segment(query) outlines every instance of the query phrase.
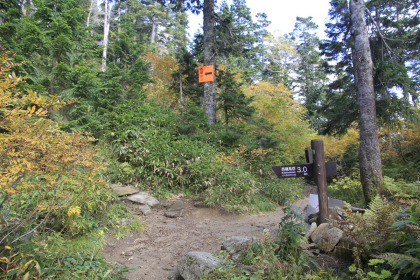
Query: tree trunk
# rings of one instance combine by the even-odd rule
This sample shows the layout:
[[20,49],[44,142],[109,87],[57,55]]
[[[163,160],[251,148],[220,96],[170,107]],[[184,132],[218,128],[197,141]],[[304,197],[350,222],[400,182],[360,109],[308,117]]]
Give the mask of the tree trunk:
[[97,0],[91,0],[89,11],[86,24],[86,27],[89,27],[90,23],[90,18],[92,14],[93,8],[96,1]]
[[108,5],[108,0],[105,0],[104,22],[104,31],[103,46],[102,65],[102,72],[105,72],[106,66],[107,48],[108,44],[108,40],[110,24],[110,19],[111,11],[112,7]]
[[360,139],[359,160],[361,181],[362,185],[365,202],[367,204],[379,193],[383,191],[382,165],[378,137],[376,114],[375,96],[373,84],[373,67],[367,29],[365,21],[365,6],[363,0],[350,0],[351,23],[351,27],[354,43],[357,82],[360,116]]
[[[215,21],[214,14],[214,0],[204,0],[203,17],[204,57],[204,65],[215,65],[214,35],[214,25]],[[207,117],[207,122],[210,124],[214,124],[216,121],[216,85],[215,81],[204,83],[204,105]]]
[[181,108],[183,108],[184,103],[183,90],[182,73],[181,63],[180,65],[179,63],[179,73],[180,89],[180,100]]

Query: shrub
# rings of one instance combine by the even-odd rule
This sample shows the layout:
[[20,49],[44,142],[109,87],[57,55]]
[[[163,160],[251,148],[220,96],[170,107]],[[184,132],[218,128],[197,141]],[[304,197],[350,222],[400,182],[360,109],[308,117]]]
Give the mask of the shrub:
[[[112,198],[98,174],[99,164],[96,160],[95,150],[89,145],[92,139],[85,135],[60,131],[57,123],[47,118],[49,112],[55,110],[69,103],[61,101],[57,96],[42,96],[30,90],[21,90],[24,78],[16,77],[12,70],[17,65],[12,63],[8,53],[3,53],[0,59],[0,129],[0,215],[0,256],[7,256],[7,263],[0,264],[0,268],[5,272],[20,271],[31,254],[20,250],[34,238],[51,229],[59,230],[66,234],[76,235],[97,227],[96,218],[106,206],[106,202]],[[32,261],[32,265],[37,263]]]
[[363,264],[374,255],[383,253],[396,246],[395,239],[391,238],[396,230],[390,227],[395,221],[397,208],[395,204],[387,201],[377,196],[369,205],[369,207],[363,215],[360,213],[352,213],[352,210],[348,207],[342,210],[347,220],[335,220],[335,222],[341,230],[343,230],[346,235],[354,240],[356,245],[354,249],[355,263],[356,267],[363,269]]

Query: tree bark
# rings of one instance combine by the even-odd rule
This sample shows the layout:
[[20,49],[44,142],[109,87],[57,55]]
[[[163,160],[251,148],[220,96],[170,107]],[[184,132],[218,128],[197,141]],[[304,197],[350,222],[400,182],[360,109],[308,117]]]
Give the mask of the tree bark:
[[106,60],[107,54],[108,38],[109,34],[110,22],[111,11],[112,7],[108,5],[108,0],[105,0],[104,22],[104,31],[103,46],[102,65],[102,72],[105,72],[106,68]]
[[182,109],[184,104],[183,90],[182,73],[181,63],[180,65],[179,63],[179,73],[180,89],[179,87],[180,91],[180,103]]
[[[203,17],[204,57],[204,65],[215,65],[214,26],[215,21],[214,12],[214,0],[204,0]],[[216,85],[215,81],[204,83],[204,105],[206,113],[208,123],[213,125],[216,121]]]
[[383,189],[383,182],[381,158],[378,137],[375,97],[373,82],[373,66],[367,29],[365,21],[365,5],[363,0],[350,0],[351,23],[351,27],[354,43],[356,70],[356,76],[360,114],[360,140],[359,157],[360,173],[365,203],[368,204],[378,193],[382,193]]
[[91,17],[94,5],[95,3],[96,5],[96,0],[91,0],[89,11],[86,24],[86,27],[89,27],[90,23],[90,17]]

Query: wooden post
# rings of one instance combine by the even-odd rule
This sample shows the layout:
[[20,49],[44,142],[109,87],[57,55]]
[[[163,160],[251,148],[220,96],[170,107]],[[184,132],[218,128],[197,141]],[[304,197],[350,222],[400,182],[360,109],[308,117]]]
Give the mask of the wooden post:
[[317,223],[319,224],[327,222],[326,219],[328,215],[328,203],[327,184],[327,180],[325,163],[324,152],[324,147],[323,140],[319,139],[311,140],[311,148],[314,153],[313,163],[314,179],[317,185],[318,190],[319,210],[319,214]]

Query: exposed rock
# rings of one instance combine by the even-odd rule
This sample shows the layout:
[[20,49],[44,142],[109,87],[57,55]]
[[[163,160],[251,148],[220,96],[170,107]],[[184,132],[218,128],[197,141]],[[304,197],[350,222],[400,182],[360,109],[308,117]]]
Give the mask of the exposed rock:
[[159,205],[159,201],[155,198],[148,194],[147,192],[142,191],[135,194],[128,196],[127,199],[133,202],[139,203],[145,205],[152,207]]
[[335,247],[338,243],[343,235],[343,231],[337,228],[333,227],[334,228],[329,229],[322,238],[320,242],[317,244],[321,251],[328,253],[333,251]]
[[329,229],[333,228],[332,227],[329,223],[323,223],[319,225],[311,235],[311,241],[317,244],[319,242]]
[[329,252],[333,251],[335,247],[341,238],[344,232],[339,229],[334,227],[328,223],[324,223],[320,225],[319,225],[315,231],[311,234],[311,239],[321,250],[325,252]]
[[168,211],[164,213],[164,216],[171,218],[183,217],[185,211],[185,207],[183,201],[181,200],[179,200],[175,202],[168,207]]
[[197,280],[202,278],[202,276],[211,272],[218,266],[221,264],[221,261],[210,253],[204,252],[192,251],[183,256],[179,263],[177,267],[180,274],[185,280]]
[[254,238],[246,236],[234,236],[226,239],[222,244],[222,250],[226,250],[231,256],[233,260],[239,260],[241,251],[247,249],[249,245],[253,242]]
[[305,235],[305,237],[308,241],[310,238],[312,233],[316,230],[317,226],[316,222],[313,222],[310,226],[310,227]]
[[109,188],[110,186],[118,196],[122,196],[134,194],[139,192],[140,190],[137,188],[133,186],[129,185],[113,184],[109,184]]
[[184,280],[184,279],[179,272],[178,269],[174,269],[170,274],[168,277],[168,280]]
[[164,216],[171,218],[173,218],[182,217],[184,214],[185,210],[183,209],[179,210],[173,211],[168,211],[164,213]]
[[146,216],[152,213],[152,212],[149,206],[147,205],[141,205],[138,207],[142,214]]
[[185,209],[184,202],[181,200],[179,200],[175,202],[168,207],[168,210],[171,211],[180,210]]

